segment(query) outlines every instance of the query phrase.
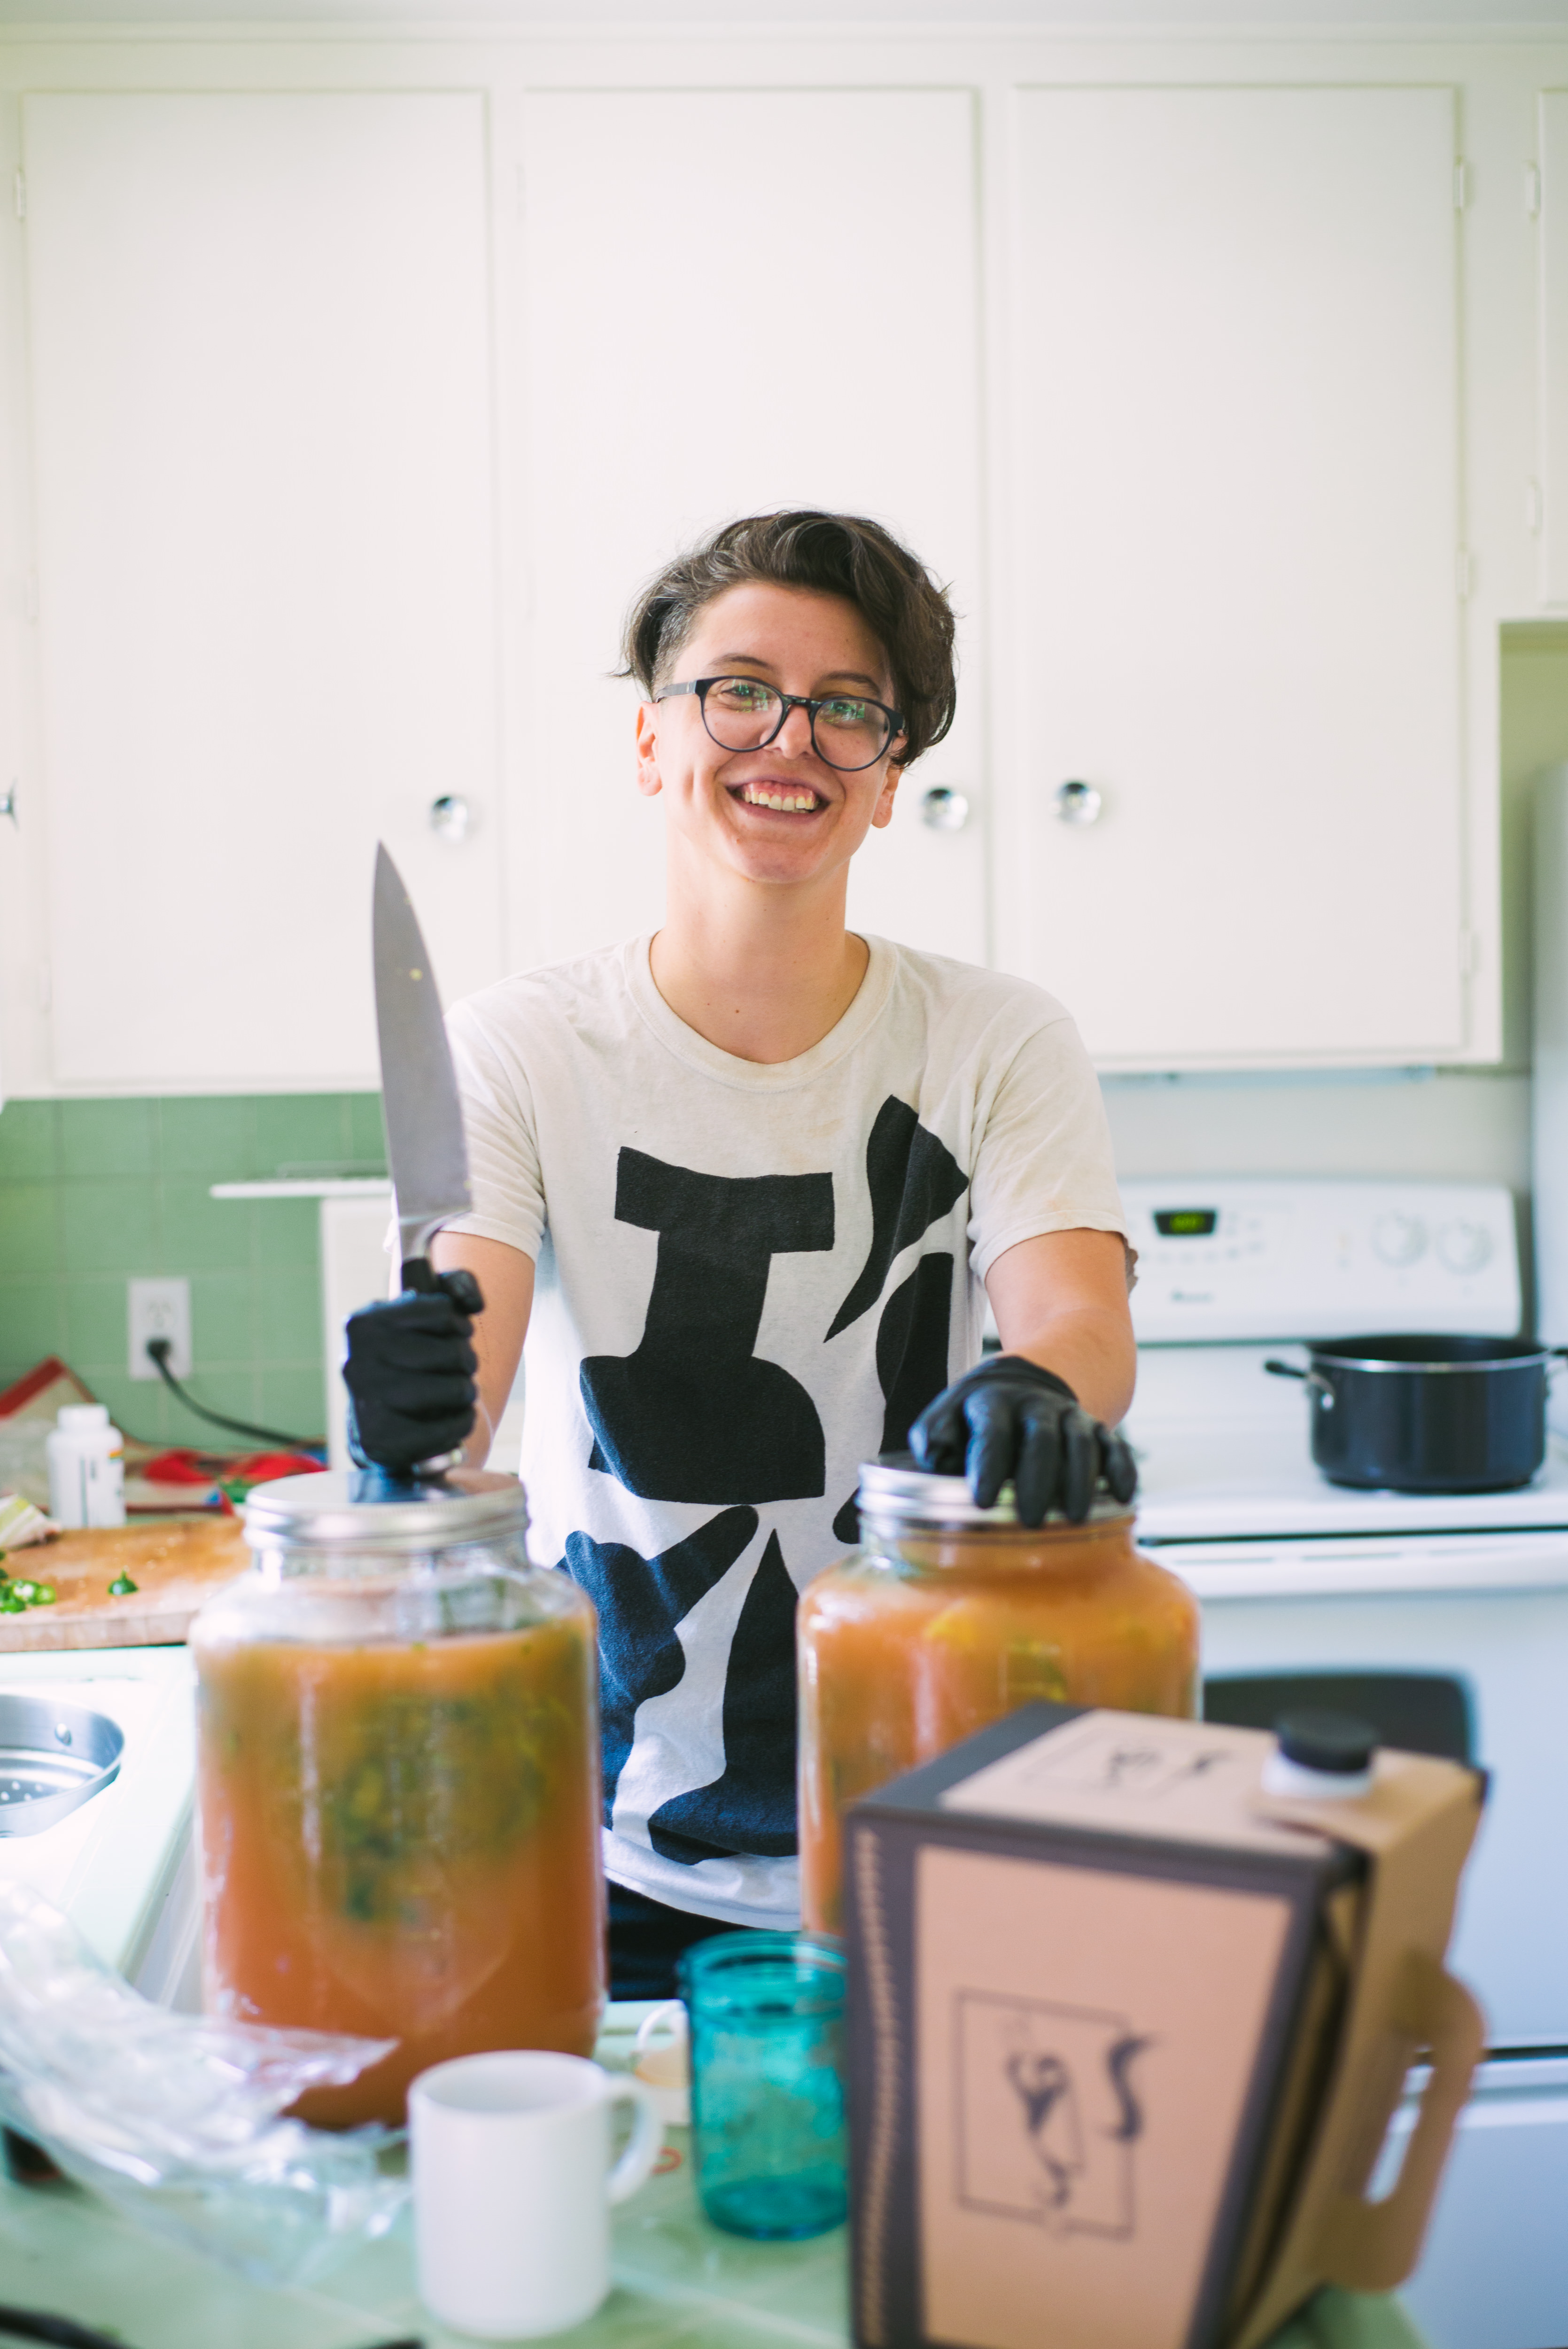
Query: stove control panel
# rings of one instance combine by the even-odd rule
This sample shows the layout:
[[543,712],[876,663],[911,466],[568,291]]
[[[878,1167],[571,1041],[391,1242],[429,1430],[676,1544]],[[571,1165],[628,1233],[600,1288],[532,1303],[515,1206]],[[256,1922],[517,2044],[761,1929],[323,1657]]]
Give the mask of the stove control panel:
[[1131,1311],[1140,1343],[1315,1338],[1398,1331],[1515,1335],[1522,1322],[1522,1299],[1513,1200],[1505,1186],[1318,1178],[1177,1177],[1126,1179],[1119,1187],[1139,1262]]

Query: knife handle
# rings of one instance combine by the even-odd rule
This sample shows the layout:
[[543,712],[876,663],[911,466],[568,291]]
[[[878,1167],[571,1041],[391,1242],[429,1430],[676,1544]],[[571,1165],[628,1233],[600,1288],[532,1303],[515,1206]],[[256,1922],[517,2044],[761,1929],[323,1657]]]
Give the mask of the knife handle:
[[438,1278],[428,1257],[418,1257],[402,1260],[400,1278],[403,1290],[425,1294],[436,1292],[439,1286]]

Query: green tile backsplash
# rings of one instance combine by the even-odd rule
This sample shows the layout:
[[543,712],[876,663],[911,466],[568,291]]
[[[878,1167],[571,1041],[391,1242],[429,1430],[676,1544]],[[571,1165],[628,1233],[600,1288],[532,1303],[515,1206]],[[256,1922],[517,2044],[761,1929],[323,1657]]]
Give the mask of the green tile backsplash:
[[315,1200],[213,1201],[210,1185],[220,1182],[382,1171],[386,1160],[377,1094],[67,1101],[10,1101],[0,1112],[0,1386],[52,1352],[66,1360],[129,1434],[154,1442],[223,1444],[227,1438],[193,1417],[160,1384],[131,1381],[128,1368],[127,1283],[134,1276],[180,1274],[191,1279],[193,1354],[191,1392],[211,1408],[301,1436],[319,1435],[326,1425]]

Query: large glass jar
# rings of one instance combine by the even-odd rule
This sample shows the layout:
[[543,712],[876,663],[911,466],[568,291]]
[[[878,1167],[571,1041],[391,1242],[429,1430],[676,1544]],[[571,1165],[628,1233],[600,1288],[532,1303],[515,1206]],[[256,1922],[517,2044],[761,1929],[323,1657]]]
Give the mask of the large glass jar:
[[804,1925],[833,1933],[841,1929],[841,1822],[843,1806],[1028,1702],[1040,1700],[1181,1716],[1196,1712],[1199,1609],[1185,1584],[1133,1547],[1131,1510],[1099,1502],[1083,1526],[1055,1517],[1037,1531],[1019,1526],[1008,1487],[996,1507],[977,1508],[964,1481],[884,1461],[862,1468],[860,1489],[861,1547],[810,1582],[796,1619],[799,1683],[799,1839]]
[[523,1490],[514,1478],[460,1470],[431,1485],[396,1485],[373,1474],[300,1475],[254,1488],[244,1507],[253,1568],[203,1607],[191,1631],[199,1690],[198,1767],[206,2008],[229,2017],[397,2039],[397,2050],[348,2087],[314,2093],[300,2110],[327,2126],[403,2118],[407,2082],[425,2066],[465,2053],[508,2047],[592,2054],[604,1998],[595,1611],[569,1578],[530,1565]]

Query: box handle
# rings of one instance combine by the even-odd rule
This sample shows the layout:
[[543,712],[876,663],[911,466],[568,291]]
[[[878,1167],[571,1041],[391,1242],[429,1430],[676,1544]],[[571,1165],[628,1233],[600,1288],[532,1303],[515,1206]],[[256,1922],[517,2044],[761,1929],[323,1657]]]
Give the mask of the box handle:
[[1391,2022],[1429,2054],[1430,2072],[1395,2186],[1387,2196],[1373,2203],[1357,2195],[1340,2194],[1325,2218],[1320,2264],[1325,2280],[1349,2289],[1386,2292],[1406,2280],[1415,2266],[1453,2134],[1469,2095],[1471,2076],[1483,2048],[1484,2019],[1471,1993],[1427,1953],[1410,1951],[1402,1968]]

